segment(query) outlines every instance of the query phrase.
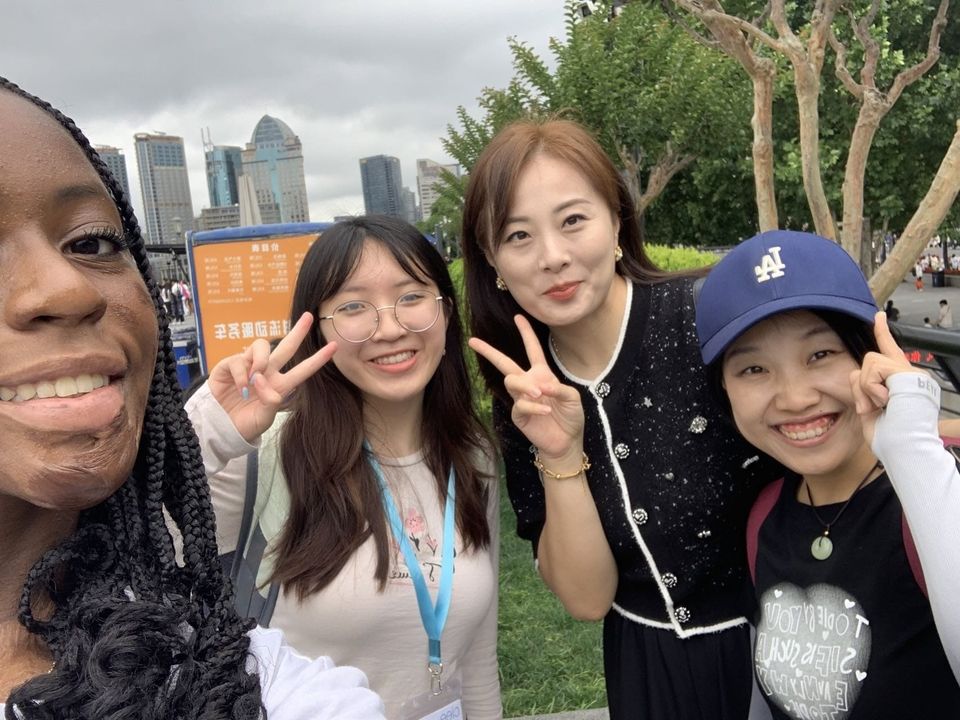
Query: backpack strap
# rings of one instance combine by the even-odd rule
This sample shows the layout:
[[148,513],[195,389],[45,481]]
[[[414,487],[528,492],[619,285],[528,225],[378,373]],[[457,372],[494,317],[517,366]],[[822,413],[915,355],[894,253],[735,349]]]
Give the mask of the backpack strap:
[[765,486],[751,508],[748,516],[746,544],[748,565],[751,579],[756,584],[756,563],[758,551],[758,539],[760,528],[780,496],[783,485],[783,478]]

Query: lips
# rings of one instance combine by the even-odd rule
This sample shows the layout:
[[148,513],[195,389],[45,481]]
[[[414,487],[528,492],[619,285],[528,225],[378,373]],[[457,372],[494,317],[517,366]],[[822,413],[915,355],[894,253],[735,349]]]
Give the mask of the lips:
[[812,440],[821,437],[833,427],[837,420],[837,414],[825,414],[809,420],[791,423],[782,423],[775,426],[779,433],[788,439],[797,442]]
[[548,289],[543,295],[556,299],[567,299],[573,295],[579,287],[580,283],[576,281],[557,284]]

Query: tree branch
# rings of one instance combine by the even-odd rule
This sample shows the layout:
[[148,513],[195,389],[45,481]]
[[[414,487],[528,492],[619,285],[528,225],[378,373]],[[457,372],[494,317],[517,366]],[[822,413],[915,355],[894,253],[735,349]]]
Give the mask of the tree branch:
[[895,103],[905,88],[921,77],[938,61],[940,54],[940,49],[939,45],[941,34],[946,25],[946,14],[951,0],[941,0],[940,6],[931,28],[928,44],[927,54],[922,61],[898,74],[893,83],[887,95],[889,104]]
[[828,36],[829,42],[837,57],[835,65],[835,75],[841,82],[846,89],[858,100],[862,102],[864,88],[854,80],[847,66],[847,49],[837,38],[834,32],[831,30]]
[[717,40],[711,40],[693,28],[693,26],[687,23],[683,17],[675,11],[673,3],[669,0],[661,0],[661,6],[667,16],[675,23],[679,26],[694,40],[705,47],[712,50],[722,50],[721,43]]

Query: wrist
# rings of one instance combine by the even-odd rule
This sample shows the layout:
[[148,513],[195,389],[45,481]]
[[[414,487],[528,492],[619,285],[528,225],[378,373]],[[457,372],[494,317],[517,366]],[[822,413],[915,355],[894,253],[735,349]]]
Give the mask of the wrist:
[[574,462],[567,455],[562,463],[553,459],[541,457],[540,452],[534,453],[533,463],[540,473],[541,479],[546,478],[557,480],[562,480],[585,476],[585,471],[591,467],[588,457],[582,450]]

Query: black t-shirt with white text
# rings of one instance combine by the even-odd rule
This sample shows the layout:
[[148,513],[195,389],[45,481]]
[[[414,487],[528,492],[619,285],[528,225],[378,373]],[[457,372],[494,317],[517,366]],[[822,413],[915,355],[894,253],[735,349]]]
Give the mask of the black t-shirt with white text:
[[[757,619],[754,664],[759,685],[776,718],[811,720],[902,720],[906,718],[960,718],[960,687],[952,674],[934,624],[930,606],[910,568],[902,537],[902,508],[885,473],[857,493],[830,532],[834,552],[825,560],[814,559],[809,546],[825,529],[809,506],[796,501],[799,478],[791,474],[784,479],[782,492],[759,530],[756,574]],[[816,507],[820,517],[829,522],[838,514],[843,504]]]

